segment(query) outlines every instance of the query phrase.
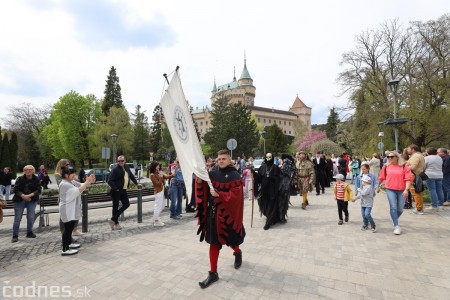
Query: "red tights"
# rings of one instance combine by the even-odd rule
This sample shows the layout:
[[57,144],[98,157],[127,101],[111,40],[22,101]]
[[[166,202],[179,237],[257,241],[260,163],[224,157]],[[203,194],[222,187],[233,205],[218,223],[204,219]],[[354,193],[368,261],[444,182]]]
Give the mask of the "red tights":
[[[217,272],[217,266],[220,250],[218,246],[213,244],[210,244],[209,254],[210,262],[211,272]],[[230,248],[232,248],[234,252],[235,253],[239,253],[239,246],[230,246]]]

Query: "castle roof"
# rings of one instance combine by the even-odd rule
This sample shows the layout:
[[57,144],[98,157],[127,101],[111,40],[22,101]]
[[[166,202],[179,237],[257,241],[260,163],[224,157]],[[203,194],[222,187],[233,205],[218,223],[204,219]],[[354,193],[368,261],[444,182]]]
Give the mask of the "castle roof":
[[248,106],[249,109],[253,111],[270,112],[276,113],[279,114],[285,115],[298,116],[294,113],[289,111],[275,109],[273,108],[268,108],[256,106]]
[[311,108],[307,106],[303,103],[303,102],[298,96],[298,94],[291,108]]
[[252,79],[248,71],[246,64],[246,59],[244,59],[244,67],[242,72],[241,75],[240,79]]

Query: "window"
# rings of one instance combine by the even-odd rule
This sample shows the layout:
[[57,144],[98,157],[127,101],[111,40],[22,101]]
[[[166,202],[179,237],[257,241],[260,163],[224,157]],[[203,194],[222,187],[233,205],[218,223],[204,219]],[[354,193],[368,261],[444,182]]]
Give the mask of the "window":
[[208,121],[206,121],[205,124],[208,125]]
[[260,123],[260,118],[258,118],[258,122]]
[[286,130],[284,130],[284,134],[286,134]]
[[284,121],[284,125],[286,125],[286,121]]
[[200,125],[203,125],[203,122],[201,120]]
[[279,120],[279,124],[281,125],[281,120]]
[[263,119],[263,123],[266,123],[266,119]]
[[291,126],[291,122],[289,122],[289,126]]
[[289,131],[289,134],[291,134],[291,131]]
[[271,123],[271,119],[269,119],[269,123]]

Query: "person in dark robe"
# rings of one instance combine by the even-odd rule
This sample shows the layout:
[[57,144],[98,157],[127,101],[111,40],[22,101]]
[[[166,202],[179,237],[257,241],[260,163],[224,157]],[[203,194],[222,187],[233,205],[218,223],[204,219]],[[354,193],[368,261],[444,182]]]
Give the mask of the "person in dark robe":
[[210,270],[206,279],[198,284],[202,288],[206,288],[213,283],[219,280],[217,269],[218,258],[222,246],[226,245],[233,249],[235,258],[234,267],[236,269],[240,268],[242,261],[242,252],[239,247],[243,242],[246,234],[243,224],[244,197],[243,190],[244,182],[236,169],[231,163],[231,157],[228,150],[219,150],[217,161],[218,167],[212,170],[208,173],[214,189],[209,188],[207,183],[198,178],[196,180],[196,191],[195,193],[198,223],[199,227],[197,233],[200,234],[200,241],[206,240],[210,245],[209,252],[210,266]]
[[279,198],[278,200],[280,177],[280,170],[278,165],[274,164],[274,158],[271,153],[267,153],[264,161],[261,165],[257,173],[255,173],[255,180],[259,186],[256,190],[259,193],[257,197],[260,213],[266,217],[266,222],[263,230],[268,230],[273,225],[280,221],[279,206]]
[[281,223],[286,223],[287,212],[290,201],[292,183],[295,182],[294,179],[296,175],[296,169],[294,160],[292,156],[288,154],[282,154],[281,158],[282,160],[282,165],[280,169],[280,173],[279,196],[279,217]]

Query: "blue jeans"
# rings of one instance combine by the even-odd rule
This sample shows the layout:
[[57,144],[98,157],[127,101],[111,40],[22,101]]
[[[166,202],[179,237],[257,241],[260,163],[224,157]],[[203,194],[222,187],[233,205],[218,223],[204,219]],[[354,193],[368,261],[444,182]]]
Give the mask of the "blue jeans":
[[361,212],[363,219],[363,225],[368,227],[369,221],[372,226],[375,226],[375,223],[371,215],[371,213],[372,207],[361,207]]
[[5,185],[0,185],[0,192],[2,196],[5,190],[6,191],[5,196],[5,198],[4,199],[8,201],[10,196],[11,186],[12,185],[3,186]]
[[444,196],[444,201],[450,201],[450,173],[445,175],[444,175],[442,183]]
[[386,192],[390,207],[390,215],[394,226],[398,226],[398,220],[402,213],[403,213],[403,209],[405,204],[405,199],[402,195],[403,191],[396,190],[386,189]]
[[27,211],[27,233],[28,233],[32,232],[34,221],[35,211],[36,205],[36,201],[32,201],[28,202],[23,200],[22,201],[14,203],[14,208],[15,214],[13,226],[13,237],[18,237],[20,224],[24,210],[25,208]]
[[184,188],[182,186],[178,186],[174,184],[172,184],[170,192],[170,217],[175,217],[181,214],[182,208],[182,201]]
[[432,207],[435,208],[439,206],[443,205],[444,200],[444,196],[442,184],[442,179],[435,179],[429,178],[426,182],[430,193],[431,203]]

